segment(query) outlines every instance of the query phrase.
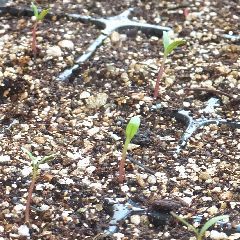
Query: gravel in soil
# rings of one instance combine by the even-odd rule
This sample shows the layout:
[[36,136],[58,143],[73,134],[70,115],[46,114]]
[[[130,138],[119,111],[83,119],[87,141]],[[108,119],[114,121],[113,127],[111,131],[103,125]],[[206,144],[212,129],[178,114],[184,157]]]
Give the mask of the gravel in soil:
[[[74,60],[80,55],[99,34],[101,30],[90,24],[85,24],[67,19],[46,19],[39,27],[37,34],[39,51],[36,59],[33,58],[30,47],[32,22],[30,17],[24,16],[18,17],[5,14],[0,16],[0,123],[1,127],[0,164],[0,234],[3,239],[46,239],[90,239],[107,229],[112,216],[105,208],[105,198],[122,198],[123,203],[131,199],[148,208],[162,200],[181,202],[176,211],[189,219],[198,214],[203,214],[205,219],[218,215],[229,214],[231,223],[240,224],[239,212],[240,204],[239,186],[240,130],[222,126],[210,125],[199,129],[190,139],[186,147],[176,158],[172,155],[186,126],[172,117],[173,111],[180,109],[190,110],[195,118],[201,117],[200,111],[204,107],[211,94],[204,92],[187,92],[183,89],[196,87],[213,88],[231,94],[235,99],[239,98],[240,80],[239,40],[231,41],[221,34],[239,35],[239,4],[235,1],[98,1],[36,1],[43,7],[50,6],[53,12],[66,12],[100,17],[116,15],[130,7],[137,7],[130,18],[173,28],[176,37],[184,37],[187,41],[186,46],[177,49],[168,59],[165,69],[166,73],[161,83],[160,96],[157,101],[152,98],[153,86],[162,57],[162,40],[156,36],[149,36],[133,29],[113,33],[96,52],[93,58],[81,65],[81,69],[73,82],[60,82],[56,80],[60,72],[74,64]],[[156,226],[150,217],[140,215],[124,219],[111,239],[191,239],[192,234],[172,220],[164,226]],[[24,226],[24,212],[28,188],[30,183],[30,161],[21,151],[21,147],[25,147],[38,156],[58,153],[57,157],[42,170],[35,189],[32,201],[30,233]],[[124,138],[124,130],[129,119],[133,115],[141,115],[141,124],[140,129],[129,150],[128,157],[143,164],[156,174],[149,174],[136,164],[126,161],[126,183],[121,187],[117,181],[118,165],[121,155]],[[220,95],[222,104],[208,117],[240,121],[239,102],[228,106],[229,98]],[[26,7],[26,1],[12,1],[11,6]],[[155,104],[160,103],[160,109],[154,109]],[[212,234],[208,233],[208,239],[215,239]],[[233,236],[226,239],[239,239]]]

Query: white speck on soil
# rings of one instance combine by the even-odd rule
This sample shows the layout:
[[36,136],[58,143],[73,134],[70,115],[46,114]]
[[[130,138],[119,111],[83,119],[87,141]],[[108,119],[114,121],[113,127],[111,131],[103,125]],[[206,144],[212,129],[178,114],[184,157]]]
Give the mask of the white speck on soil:
[[111,42],[114,43],[119,42],[120,38],[120,34],[117,32],[115,31],[111,34],[110,39],[111,37]]
[[48,57],[58,57],[62,56],[62,51],[60,47],[58,46],[51,46],[53,47],[49,47],[46,52]]
[[20,213],[24,211],[26,207],[25,206],[21,204],[16,204],[18,205],[14,206],[14,210],[16,213]]
[[100,128],[98,127],[94,127],[92,128],[87,131],[89,136],[93,136],[94,135],[100,131]]
[[86,99],[90,97],[90,93],[86,91],[84,91],[80,94],[79,98],[82,99]]
[[122,138],[118,136],[118,135],[111,132],[109,132],[109,135],[113,140],[118,141]]
[[140,215],[132,215],[130,218],[131,223],[136,224],[134,225],[139,225],[141,221]]
[[122,187],[121,185],[121,190],[124,192],[129,192],[129,187],[127,185],[123,185]]
[[21,174],[25,177],[29,176],[30,175],[32,171],[32,167],[26,166],[25,165],[21,171]]
[[89,97],[86,101],[87,105],[87,107],[92,108],[99,108],[103,106],[107,103],[108,95],[105,93],[98,93],[97,95]]
[[59,42],[58,41],[58,45],[63,48],[67,48],[71,50],[75,49],[74,48],[74,43],[72,41],[68,40],[63,40]]
[[28,225],[21,225],[18,229],[18,234],[21,236],[25,236],[26,237],[30,236],[29,229],[27,226]]
[[148,183],[151,184],[155,184],[157,181],[156,177],[152,175],[150,175],[147,180]]
[[94,166],[90,166],[86,168],[86,172],[89,174],[92,174],[96,169],[96,167]]
[[90,164],[90,158],[88,157],[86,157],[78,161],[77,165],[77,169],[80,170],[85,170]]
[[116,240],[120,240],[124,238],[124,234],[120,233],[114,233],[113,236]]
[[0,155],[0,163],[4,163],[12,161],[11,160],[11,159],[9,155]]
[[210,238],[213,240],[221,240],[228,239],[228,237],[225,233],[216,231],[217,230],[212,230],[210,233]]
[[40,211],[45,211],[49,210],[50,207],[48,205],[44,204],[42,205],[41,205],[40,209],[42,210]]
[[40,164],[39,167],[41,170],[49,170],[50,168],[49,164],[47,163],[43,163],[45,164]]

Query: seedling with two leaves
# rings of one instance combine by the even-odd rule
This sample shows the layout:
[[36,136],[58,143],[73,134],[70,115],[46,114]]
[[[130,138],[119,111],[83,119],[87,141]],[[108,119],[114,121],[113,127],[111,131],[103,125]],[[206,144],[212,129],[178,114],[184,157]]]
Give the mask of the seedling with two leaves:
[[35,58],[36,58],[37,50],[37,46],[36,33],[38,25],[43,21],[45,17],[48,13],[50,9],[43,9],[40,13],[37,6],[36,6],[33,1],[31,4],[32,11],[33,9],[34,17],[34,22],[32,30],[32,49],[34,57]]
[[224,220],[229,218],[229,216],[227,215],[223,215],[215,217],[214,217],[210,219],[205,223],[201,229],[199,229],[195,227],[191,224],[189,223],[184,219],[173,212],[171,212],[171,215],[186,226],[188,227],[188,229],[194,232],[196,237],[196,240],[203,240],[206,232],[209,228],[216,224],[219,221]]
[[123,148],[121,160],[119,166],[119,183],[123,183],[125,179],[125,164],[127,152],[128,147],[131,141],[137,132],[139,128],[140,124],[140,118],[137,116],[135,116],[131,118],[126,128],[126,129],[125,133],[126,137],[125,143]]
[[177,47],[186,43],[186,41],[182,39],[176,39],[171,41],[169,34],[169,32],[165,31],[163,31],[163,36],[164,54],[163,59],[161,65],[159,69],[155,86],[154,91],[154,98],[156,98],[158,97],[160,81],[162,79],[164,72],[164,68],[166,60],[169,54],[171,54],[173,50],[177,48]]
[[21,147],[22,151],[27,155],[28,155],[31,160],[32,173],[31,182],[30,186],[29,187],[27,200],[26,204],[25,217],[25,223],[29,223],[30,217],[30,206],[32,198],[32,194],[40,171],[40,165],[48,162],[54,159],[56,155],[57,154],[48,155],[50,156],[45,156],[41,158],[33,156],[31,152],[26,149],[27,148]]

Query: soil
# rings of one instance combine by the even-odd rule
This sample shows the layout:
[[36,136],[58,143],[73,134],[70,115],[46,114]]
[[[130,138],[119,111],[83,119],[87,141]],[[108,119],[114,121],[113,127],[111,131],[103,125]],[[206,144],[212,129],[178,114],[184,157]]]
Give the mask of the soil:
[[[239,99],[240,79],[240,7],[238,1],[200,1],[194,0],[178,1],[110,0],[106,1],[80,0],[52,1],[35,1],[43,8],[50,7],[52,15],[40,24],[37,31],[38,51],[35,59],[31,50],[31,31],[33,24],[31,17],[19,12],[15,15],[0,11],[0,124],[1,128],[0,163],[0,239],[133,239],[193,239],[194,235],[169,215],[171,210],[193,223],[193,216],[204,215],[201,224],[206,220],[218,215],[229,215],[232,230],[216,229],[229,236],[224,238],[214,238],[214,232],[207,231],[206,239],[240,239],[236,226],[240,225],[240,166],[240,128],[214,124],[198,128],[178,155],[174,153],[186,128],[185,124],[174,117],[176,112],[181,109],[189,110],[195,119],[203,117],[214,119],[220,118],[239,123],[240,119]],[[158,99],[153,98],[153,88],[162,58],[163,47],[161,37],[143,33],[135,29],[122,30],[109,36],[91,58],[85,62],[69,81],[57,81],[60,72],[74,65],[74,59],[78,58],[101,33],[101,29],[90,23],[84,23],[64,17],[64,13],[76,13],[97,18],[117,15],[134,6],[130,19],[173,28],[175,37],[186,39],[187,45],[178,48],[168,57]],[[44,156],[56,153],[55,159],[44,166],[40,174],[33,194],[29,224],[24,224],[24,211],[31,178],[29,170],[31,163],[29,158],[22,152],[21,147],[25,147],[36,156]],[[130,200],[147,210],[149,214],[136,213],[119,221],[116,233],[105,237],[113,212],[106,199],[114,199],[124,204]],[[126,181],[122,185],[118,183],[118,166],[125,137],[125,130],[128,120],[135,115],[141,116],[140,128],[129,149],[126,167]],[[219,98],[220,105],[207,114],[202,111],[212,96]],[[8,3],[9,8],[27,8],[31,1],[16,0]],[[162,222],[150,212],[165,213],[168,219]],[[63,39],[70,41],[73,47],[65,48],[60,43]],[[53,52],[52,46],[61,46]],[[203,88],[216,90],[205,92]],[[189,91],[197,87],[201,90]]]

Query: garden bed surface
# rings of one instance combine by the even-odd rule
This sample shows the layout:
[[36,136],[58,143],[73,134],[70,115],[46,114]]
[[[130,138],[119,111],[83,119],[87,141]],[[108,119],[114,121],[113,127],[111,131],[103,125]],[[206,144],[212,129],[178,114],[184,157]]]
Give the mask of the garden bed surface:
[[[167,209],[183,215],[191,222],[193,216],[204,214],[204,220],[219,215],[229,214],[231,223],[236,226],[240,224],[240,166],[240,129],[227,126],[214,124],[202,127],[193,134],[185,147],[178,155],[174,154],[180,139],[186,128],[184,123],[173,118],[176,111],[182,109],[189,110],[195,119],[203,117],[214,119],[220,118],[240,122],[239,98],[240,80],[240,39],[229,39],[229,35],[240,36],[240,9],[238,1],[135,1],[131,0],[113,1],[76,0],[58,1],[37,1],[42,8],[50,6],[53,16],[44,20],[37,30],[37,37],[39,50],[35,60],[31,50],[31,17],[22,15],[0,14],[0,140],[0,238],[5,239],[95,239],[104,239],[104,231],[108,228],[113,213],[107,208],[106,199],[120,199],[125,204],[129,199],[150,210],[163,211],[156,208],[156,204],[163,199],[177,204]],[[117,15],[131,7],[135,8],[128,18],[140,21],[172,28],[176,37],[184,38],[188,43],[177,50],[167,58],[165,75],[160,84],[159,99],[153,99],[153,87],[162,58],[163,47],[161,38],[132,29],[112,33],[90,59],[83,63],[70,81],[59,81],[58,77],[61,72],[74,65],[74,60],[81,56],[88,47],[101,33],[101,29],[91,23],[85,23],[64,17],[56,17],[65,13],[76,13],[97,18]],[[171,218],[161,225],[155,217],[135,214],[119,222],[117,232],[105,239],[193,239],[193,234]],[[20,149],[24,147],[37,156],[44,156],[57,152],[57,157],[42,171],[36,185],[32,200],[30,236],[21,236],[20,226],[24,225],[24,211],[30,179],[27,173],[31,162]],[[126,181],[122,186],[118,182],[118,166],[125,137],[124,133],[127,122],[134,115],[141,116],[141,124],[137,136],[133,139],[126,166]],[[212,96],[219,97],[220,103],[213,112],[205,113],[201,111]],[[215,89],[231,95],[233,98],[206,91],[189,91],[188,88],[200,88]],[[31,5],[19,0],[9,3],[10,7],[25,8]],[[240,239],[233,233],[225,231],[229,239]],[[131,162],[131,158],[144,165],[145,169]],[[67,40],[71,47],[63,47],[61,40]],[[50,51],[57,46],[58,53]],[[149,173],[146,168],[150,169],[153,174]],[[210,236],[205,239],[215,239]]]

